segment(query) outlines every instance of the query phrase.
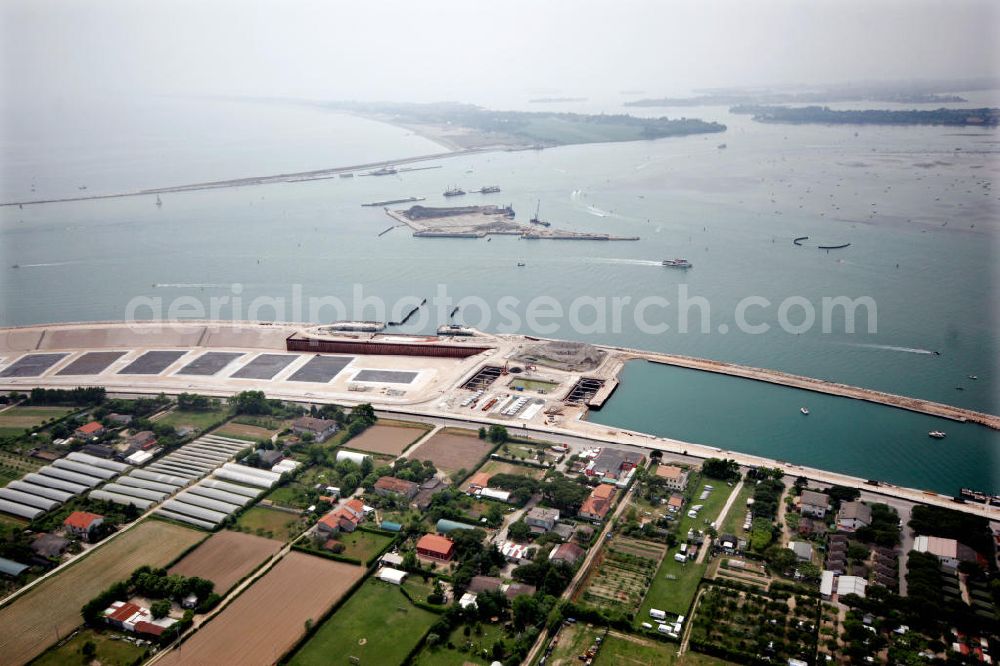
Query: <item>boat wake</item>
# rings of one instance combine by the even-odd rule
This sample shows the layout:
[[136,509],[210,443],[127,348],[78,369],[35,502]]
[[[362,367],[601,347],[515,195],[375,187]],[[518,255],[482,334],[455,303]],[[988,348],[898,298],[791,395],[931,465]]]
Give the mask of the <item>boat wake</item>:
[[227,288],[232,286],[228,284],[212,283],[156,283],[152,286],[155,288]]
[[587,212],[598,217],[608,217],[609,213],[595,206],[589,205],[586,208]]
[[19,265],[20,268],[49,267],[53,267],[77,264],[84,262],[76,261],[65,261],[63,262],[50,262],[46,263],[24,264]]
[[919,348],[912,348],[899,346],[876,344],[852,343],[841,343],[851,346],[865,348],[900,352],[927,355],[935,355],[936,351]]
[[638,259],[616,258],[605,258],[595,257],[584,260],[589,263],[624,265],[647,266],[652,266],[657,267],[662,266],[662,262],[660,261]]

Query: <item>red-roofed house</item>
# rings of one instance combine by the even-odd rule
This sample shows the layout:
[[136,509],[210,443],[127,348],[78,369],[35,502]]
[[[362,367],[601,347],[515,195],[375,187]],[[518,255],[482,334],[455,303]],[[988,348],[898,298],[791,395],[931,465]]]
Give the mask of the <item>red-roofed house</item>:
[[330,534],[335,534],[341,531],[348,532],[353,532],[364,517],[364,505],[362,501],[357,499],[352,499],[330,512],[318,521],[317,528],[321,533]]
[[448,561],[453,557],[455,548],[454,542],[446,537],[434,534],[426,534],[416,543],[416,549],[418,554],[426,557],[443,561]]
[[397,495],[402,496],[408,499],[412,499],[419,490],[419,484],[390,476],[383,476],[378,479],[374,485],[374,492],[380,496]]
[[81,439],[89,439],[94,437],[98,437],[104,434],[105,429],[101,423],[96,421],[92,421],[77,428],[74,433],[75,436]]
[[140,621],[135,623],[135,632],[137,633],[150,635],[158,637],[165,631],[166,627],[155,624],[145,621]]
[[603,520],[611,508],[613,495],[615,491],[614,487],[608,484],[602,484],[597,486],[583,503],[578,513],[580,517],[596,521]]
[[85,539],[89,540],[94,530],[98,527],[103,524],[104,517],[98,514],[81,511],[73,511],[64,521],[64,525],[68,532]]

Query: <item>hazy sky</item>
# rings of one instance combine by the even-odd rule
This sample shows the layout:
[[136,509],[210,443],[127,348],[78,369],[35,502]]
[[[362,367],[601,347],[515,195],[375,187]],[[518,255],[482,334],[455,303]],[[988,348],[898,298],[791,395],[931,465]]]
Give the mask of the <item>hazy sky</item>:
[[814,83],[906,78],[965,77],[996,74],[999,4],[990,0],[736,1],[551,1],[436,2],[432,0],[339,1],[70,0],[4,0],[0,5],[3,93],[8,99],[72,97],[84,94],[210,94],[406,100],[454,100],[493,102],[543,93],[594,96],[636,87],[651,94],[678,93],[697,87],[786,83]]

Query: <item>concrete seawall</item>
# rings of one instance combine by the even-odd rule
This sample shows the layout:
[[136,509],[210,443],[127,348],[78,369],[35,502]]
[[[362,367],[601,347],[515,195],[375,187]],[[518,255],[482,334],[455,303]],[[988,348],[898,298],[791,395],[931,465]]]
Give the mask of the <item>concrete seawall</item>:
[[1000,430],[1000,417],[990,414],[922,399],[905,396],[772,370],[699,358],[664,354],[624,348],[614,348],[632,359],[641,359],[656,363],[723,374],[811,391],[872,402],[956,421],[977,423],[995,430]]

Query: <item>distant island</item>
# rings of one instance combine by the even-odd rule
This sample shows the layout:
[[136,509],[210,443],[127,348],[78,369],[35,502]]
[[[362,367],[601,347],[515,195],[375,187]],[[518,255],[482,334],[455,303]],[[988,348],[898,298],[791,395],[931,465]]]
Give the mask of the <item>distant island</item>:
[[628,107],[672,107],[797,104],[822,104],[852,102],[875,102],[905,104],[945,104],[966,103],[966,99],[954,93],[958,91],[994,90],[1000,83],[994,76],[978,78],[911,81],[887,81],[818,86],[792,86],[741,88],[718,88],[695,90],[692,96],[649,98],[634,100],[624,104]]
[[529,103],[539,104],[556,103],[585,102],[589,99],[585,97],[544,97],[540,98],[529,99]]
[[953,109],[941,108],[933,110],[835,110],[822,106],[792,107],[749,105],[741,105],[730,108],[730,113],[743,114],[752,114],[753,120],[761,122],[782,123],[860,124],[895,125],[939,125],[962,126],[983,126],[996,127],[1000,121],[1000,108]]
[[821,92],[817,93],[792,93],[746,94],[713,94],[683,97],[648,98],[625,102],[624,107],[679,107],[702,106],[727,106],[753,104],[823,103],[869,101],[912,104],[932,104],[965,103],[966,99],[956,95],[945,95],[929,93],[905,93],[883,94],[843,94]]
[[549,112],[496,111],[469,104],[454,103],[330,102],[315,102],[318,106],[332,110],[349,112],[405,127],[449,146],[456,150],[503,147],[514,148],[540,148],[563,145],[644,140],[726,131],[724,124],[687,118],[672,119],[665,117],[647,118],[621,114],[588,114]]

